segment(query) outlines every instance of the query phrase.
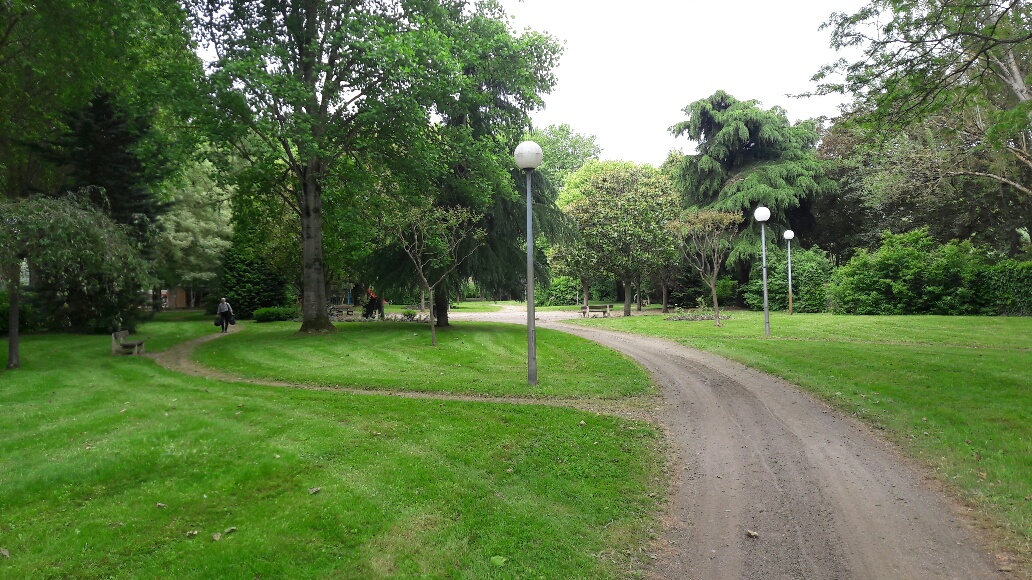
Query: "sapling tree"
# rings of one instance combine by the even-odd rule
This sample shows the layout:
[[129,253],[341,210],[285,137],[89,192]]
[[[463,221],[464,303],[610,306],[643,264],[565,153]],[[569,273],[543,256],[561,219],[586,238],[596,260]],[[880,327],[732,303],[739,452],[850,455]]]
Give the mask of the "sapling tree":
[[722,265],[732,248],[732,240],[738,229],[742,217],[738,213],[691,209],[684,212],[679,220],[670,222],[669,228],[679,241],[684,257],[711,291],[715,326],[721,326],[719,312],[717,284]]
[[[476,251],[484,237],[484,230],[476,226],[481,217],[467,208],[459,207],[447,208],[434,205],[403,207],[393,215],[384,219],[384,231],[388,232],[393,241],[399,245],[412,262],[421,287],[429,296],[430,304],[434,304],[434,289]],[[430,318],[431,344],[436,347],[435,309],[432,309]]]

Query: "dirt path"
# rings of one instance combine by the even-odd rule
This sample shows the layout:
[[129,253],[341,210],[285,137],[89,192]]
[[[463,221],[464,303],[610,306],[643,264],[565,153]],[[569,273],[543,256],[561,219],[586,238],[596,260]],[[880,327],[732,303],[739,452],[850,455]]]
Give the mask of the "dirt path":
[[[854,420],[843,416],[785,382],[721,358],[663,340],[564,324],[570,313],[540,312],[537,324],[591,339],[640,361],[661,388],[664,402],[657,415],[669,437],[674,472],[661,541],[650,577],[677,579],[981,579],[1010,577],[983,547],[986,543],[959,508],[935,490],[935,484],[900,459],[891,447]],[[230,380],[240,380],[191,363],[188,356],[195,343],[220,337],[215,334],[154,357],[159,363],[182,372]],[[526,323],[525,310],[510,307],[499,313],[451,313],[452,319]],[[561,405],[600,410],[584,402],[477,398],[477,400]],[[471,399],[430,394],[406,394],[421,397]],[[633,412],[626,409],[602,410],[620,415]]]
[[651,573],[654,578],[726,579],[924,579],[928,578],[975,579],[1006,577],[957,507],[936,491],[933,483],[899,459],[892,448],[851,418],[846,418],[787,383],[724,359],[661,340],[558,323],[541,325],[578,335],[625,353],[647,368],[661,387],[665,404],[659,413],[672,446],[674,477],[659,558]]

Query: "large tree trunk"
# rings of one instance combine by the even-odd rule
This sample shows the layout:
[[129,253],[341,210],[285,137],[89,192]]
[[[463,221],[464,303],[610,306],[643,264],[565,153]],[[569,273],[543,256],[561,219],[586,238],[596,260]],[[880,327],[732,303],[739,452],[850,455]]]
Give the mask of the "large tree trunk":
[[317,176],[319,163],[311,162],[305,167],[305,172],[301,179],[302,190],[301,203],[302,247],[303,251],[303,295],[301,332],[328,332],[334,330],[327,311],[328,302],[325,287],[325,266],[323,256],[322,228],[323,226],[321,188]]
[[623,279],[624,291],[624,316],[631,317],[631,309],[633,296],[632,283],[631,279]]
[[669,294],[669,290],[667,285],[664,281],[662,284],[661,282],[662,294],[662,313],[667,314],[669,311],[668,304]]
[[8,270],[9,327],[9,340],[7,369],[15,369],[20,368],[19,343],[19,302],[20,280],[20,265]]
[[589,295],[590,287],[589,283],[586,279],[582,279],[581,282],[582,286],[583,300],[583,306],[586,308],[589,304]]
[[449,299],[447,289],[442,289],[439,291],[434,293],[432,300],[433,307],[436,311],[437,327],[449,327],[448,313]]

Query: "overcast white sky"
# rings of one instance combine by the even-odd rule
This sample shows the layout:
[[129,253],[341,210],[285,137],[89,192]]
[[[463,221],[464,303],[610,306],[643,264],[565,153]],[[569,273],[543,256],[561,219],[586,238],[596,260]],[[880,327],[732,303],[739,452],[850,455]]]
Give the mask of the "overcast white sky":
[[691,152],[694,146],[685,138],[674,139],[667,128],[684,118],[682,108],[721,89],[741,100],[758,99],[764,109],[777,105],[785,108],[791,121],[836,113],[842,97],[795,99],[785,95],[802,93],[813,87],[810,78],[823,65],[839,57],[829,47],[829,31],[817,30],[833,11],[853,12],[868,2],[861,0],[640,0],[636,2],[609,0],[501,0],[518,31],[528,27],[565,41],[565,50],[557,70],[558,85],[545,99],[547,108],[532,115],[536,128],[567,122],[576,133],[596,135],[604,159],[616,159],[660,165],[671,148]]

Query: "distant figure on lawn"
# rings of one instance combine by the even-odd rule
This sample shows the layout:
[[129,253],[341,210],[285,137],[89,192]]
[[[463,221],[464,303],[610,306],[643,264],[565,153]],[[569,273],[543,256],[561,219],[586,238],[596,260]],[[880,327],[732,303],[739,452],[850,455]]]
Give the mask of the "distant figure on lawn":
[[222,297],[217,309],[217,315],[219,316],[221,323],[221,332],[226,333],[233,317],[233,311],[231,305],[227,302],[225,297]]

